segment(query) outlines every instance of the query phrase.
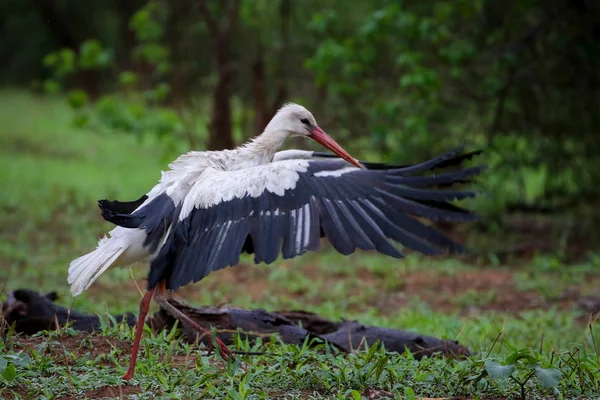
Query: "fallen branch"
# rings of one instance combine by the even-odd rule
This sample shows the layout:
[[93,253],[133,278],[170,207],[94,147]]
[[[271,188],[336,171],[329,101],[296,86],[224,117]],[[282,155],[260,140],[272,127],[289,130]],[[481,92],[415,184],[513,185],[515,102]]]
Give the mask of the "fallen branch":
[[[251,310],[223,307],[192,307],[172,298],[170,303],[207,330],[214,329],[218,337],[227,344],[232,344],[236,335],[245,340],[253,341],[260,337],[277,336],[281,342],[302,346],[307,340],[310,346],[326,343],[344,353],[358,351],[379,341],[390,352],[402,353],[407,349],[418,359],[438,353],[450,357],[464,357],[470,354],[469,350],[455,341],[436,338],[402,330],[362,325],[356,321],[334,322],[305,311],[281,311],[272,313],[261,309]],[[77,330],[91,332],[100,328],[101,324],[99,316],[85,314],[65,308],[54,303],[57,298],[56,293],[42,294],[26,289],[20,289],[10,293],[1,307],[5,325],[14,326],[15,332],[31,335],[44,330],[55,330],[72,323],[71,327]],[[162,308],[146,321],[156,332],[174,327],[176,320],[167,310]],[[188,343],[206,343],[206,338],[199,337],[196,331],[180,323],[181,329],[181,339]],[[132,327],[137,322],[133,314],[126,313],[115,317],[117,323],[124,321]]]
[[[41,331],[57,330],[71,323],[71,327],[76,330],[91,332],[101,327],[100,318],[95,315],[84,314],[77,311],[60,306],[54,303],[58,298],[57,292],[42,294],[26,289],[19,289],[8,293],[7,298],[2,304],[2,313],[3,321],[0,321],[0,333],[3,328],[13,326],[16,333],[32,335]],[[128,325],[134,326],[137,319],[134,314],[128,313],[115,316],[116,323],[121,323],[124,319]]]
[[387,351],[402,353],[407,349],[418,359],[440,352],[446,356],[459,357],[470,356],[470,351],[465,347],[460,345],[458,341],[448,340],[422,335],[409,331],[373,326],[365,326],[356,321],[345,321],[337,323],[324,319],[316,315],[302,311],[281,311],[280,314],[316,333],[317,332],[326,340],[349,352],[355,351],[366,345],[371,346],[379,340],[384,345]]

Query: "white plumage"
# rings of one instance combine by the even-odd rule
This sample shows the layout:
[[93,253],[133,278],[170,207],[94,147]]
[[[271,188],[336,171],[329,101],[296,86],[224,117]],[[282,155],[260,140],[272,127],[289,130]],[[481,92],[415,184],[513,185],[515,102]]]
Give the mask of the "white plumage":
[[[171,163],[168,171],[162,173],[161,179],[147,195],[145,202],[134,210],[142,208],[163,192],[177,204],[184,203],[184,209],[178,218],[183,219],[194,207],[214,205],[221,201],[241,196],[244,192],[256,197],[266,188],[271,191],[282,194],[285,189],[293,186],[297,175],[294,170],[295,165],[301,171],[303,167],[302,160],[297,164],[293,163],[283,170],[279,171],[274,167],[263,174],[252,167],[270,163],[276,156],[277,151],[287,137],[293,135],[311,135],[306,126],[299,120],[307,119],[311,126],[316,126],[315,119],[309,111],[297,104],[288,104],[281,109],[265,129],[264,133],[248,143],[233,150],[213,151],[192,151],[182,155]],[[68,273],[68,282],[71,286],[72,295],[77,296],[87,289],[102,273],[112,266],[124,266],[151,258],[152,254],[144,244],[146,236],[143,230],[123,228],[118,225],[99,241],[96,250],[72,261]],[[308,158],[314,152],[306,151],[289,150],[281,152],[279,159]]]

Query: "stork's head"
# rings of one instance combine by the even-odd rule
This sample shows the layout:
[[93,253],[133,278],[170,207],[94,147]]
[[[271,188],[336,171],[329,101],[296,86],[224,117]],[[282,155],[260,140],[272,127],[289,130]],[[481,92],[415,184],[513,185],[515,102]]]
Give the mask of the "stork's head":
[[294,103],[287,103],[276,114],[265,128],[265,132],[270,131],[275,131],[284,132],[289,136],[298,136],[311,138],[319,143],[343,159],[360,168],[363,168],[356,160],[319,127],[312,113],[302,106]]

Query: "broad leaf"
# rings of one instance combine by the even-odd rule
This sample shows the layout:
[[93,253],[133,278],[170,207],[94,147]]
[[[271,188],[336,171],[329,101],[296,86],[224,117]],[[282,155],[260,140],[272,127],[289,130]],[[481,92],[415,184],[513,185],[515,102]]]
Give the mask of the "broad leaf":
[[361,393],[356,390],[352,390],[351,394],[353,399],[356,400],[361,400],[362,398]]
[[489,375],[493,379],[505,379],[511,376],[516,366],[512,364],[504,366],[496,361],[492,360],[487,360],[485,363],[485,368]]
[[13,363],[8,363],[2,374],[2,375],[5,380],[10,382],[16,378],[16,369]]
[[404,390],[404,395],[406,400],[416,400],[416,396],[414,390],[410,387],[405,387]]
[[24,367],[28,366],[31,362],[31,357],[26,353],[18,353],[20,354],[12,355],[5,355],[4,358],[13,363],[15,366]]
[[561,371],[555,368],[542,368],[538,366],[535,369],[536,374],[542,385],[546,389],[553,387],[558,385],[562,374]]

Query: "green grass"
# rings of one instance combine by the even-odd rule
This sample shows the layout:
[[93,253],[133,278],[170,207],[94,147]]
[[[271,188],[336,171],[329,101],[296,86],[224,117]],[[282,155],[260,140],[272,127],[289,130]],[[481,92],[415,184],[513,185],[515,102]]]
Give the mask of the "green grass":
[[[127,327],[107,328],[92,338],[68,329],[29,341],[9,335],[0,341],[1,398],[30,398],[93,397],[96,390],[117,398],[121,392],[133,398],[359,398],[377,389],[404,398],[464,395],[474,397],[520,396],[524,389],[527,398],[545,398],[554,392],[557,398],[595,397],[600,391],[600,367],[586,316],[571,303],[556,300],[566,288],[575,288],[590,295],[598,287],[600,258],[592,257],[585,265],[565,266],[553,256],[520,261],[517,265],[473,266],[456,259],[424,258],[412,254],[400,261],[369,253],[343,257],[325,247],[323,251],[265,266],[251,266],[251,257],[244,257],[241,266],[214,273],[198,284],[183,289],[179,294],[194,305],[228,304],[248,308],[305,309],[333,319],[357,319],[363,323],[413,330],[428,335],[459,340],[475,353],[469,360],[459,361],[435,358],[416,361],[409,355],[388,354],[382,349],[352,355],[281,345],[272,340],[252,346],[239,342],[236,349],[264,351],[266,355],[238,357],[238,361],[229,365],[217,357],[201,355],[197,348],[179,343],[171,332],[145,336],[132,393],[119,379],[126,367],[133,331]],[[65,279],[69,261],[93,248],[98,237],[111,228],[101,220],[95,203],[98,198],[136,199],[150,188],[166,166],[160,145],[149,140],[144,143],[124,134],[101,135],[71,127],[69,109],[61,98],[34,96],[21,91],[0,91],[0,248],[0,281],[6,282],[6,291],[24,287],[41,291],[56,290],[61,296],[59,302],[85,312],[107,314],[136,310],[140,296],[130,275],[143,288],[146,266],[109,271],[82,296],[71,298]],[[559,384],[545,390],[536,374],[536,367],[560,370]],[[540,306],[517,310],[521,298],[539,298]],[[538,369],[539,375],[552,381],[553,373]],[[113,344],[105,349],[99,343],[106,339]],[[494,360],[515,368],[498,366]]]

